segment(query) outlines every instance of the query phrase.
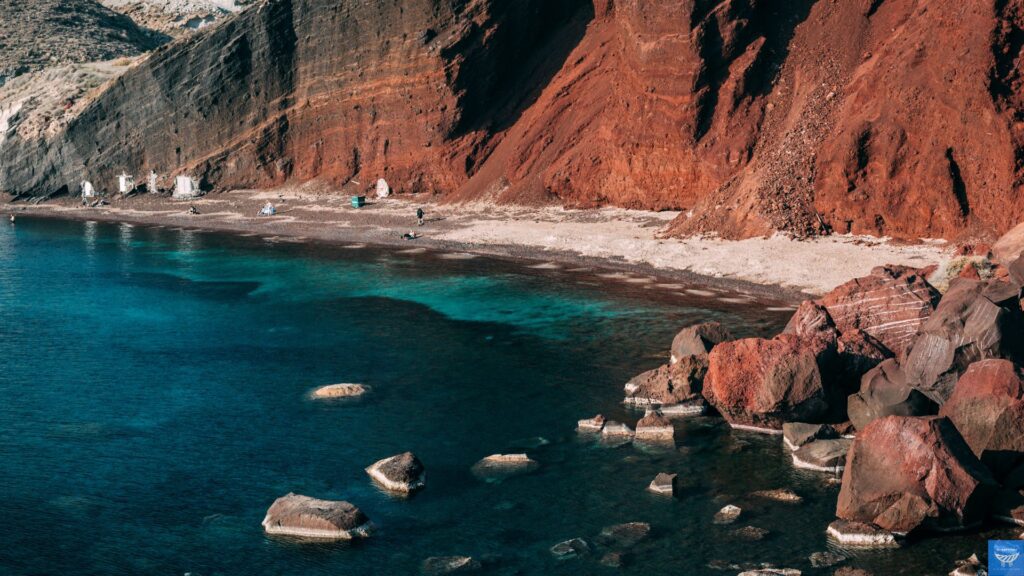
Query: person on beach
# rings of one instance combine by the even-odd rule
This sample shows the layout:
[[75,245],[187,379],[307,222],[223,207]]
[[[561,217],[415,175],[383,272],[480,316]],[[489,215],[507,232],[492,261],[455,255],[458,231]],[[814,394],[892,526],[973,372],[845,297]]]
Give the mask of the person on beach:
[[416,214],[418,221],[418,225],[423,227],[424,223],[424,211],[422,208],[418,208]]

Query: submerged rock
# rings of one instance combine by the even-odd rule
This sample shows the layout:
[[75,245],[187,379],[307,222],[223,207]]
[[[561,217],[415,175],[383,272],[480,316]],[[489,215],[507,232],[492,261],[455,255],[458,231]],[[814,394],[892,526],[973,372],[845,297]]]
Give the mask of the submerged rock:
[[425,469],[417,457],[411,452],[408,452],[380,460],[365,469],[369,476],[379,485],[389,491],[404,494],[408,494],[425,486]]
[[594,418],[579,420],[577,426],[577,431],[581,433],[600,433],[604,427],[606,421],[603,415],[598,414]]
[[306,496],[291,493],[279,498],[271,505],[262,524],[268,534],[284,535],[308,538],[341,539],[347,540],[366,537],[372,532],[373,526],[369,519],[355,506],[345,501],[320,500]]
[[318,388],[310,394],[315,399],[353,398],[362,396],[369,392],[369,387],[361,384],[343,383],[324,386]]
[[826,424],[815,424],[795,422],[785,422],[782,427],[784,443],[791,450],[796,450],[805,445],[813,441],[821,439],[833,439],[839,436],[834,428]]
[[671,496],[675,495],[678,489],[678,478],[676,474],[663,473],[659,473],[649,485],[648,490],[656,494],[667,495]]
[[649,524],[645,522],[629,522],[605,527],[595,539],[597,543],[603,546],[621,549],[631,548],[645,539],[650,534],[651,528]]
[[763,568],[741,572],[738,576],[801,576],[802,572],[796,569],[780,568]]
[[734,530],[731,534],[734,538],[749,541],[761,541],[769,535],[769,531],[763,528],[751,526],[747,526]]
[[449,574],[460,574],[478,571],[481,567],[481,563],[471,557],[463,556],[446,556],[442,557],[431,557],[424,560],[421,566],[421,573],[425,576],[441,576]]
[[477,462],[471,469],[474,475],[484,478],[498,478],[531,472],[539,468],[539,463],[531,459],[525,454],[495,454],[486,457]]
[[558,560],[564,560],[578,558],[589,554],[590,548],[586,541],[580,538],[574,538],[554,545],[550,549],[551,554]]
[[950,421],[942,417],[912,417],[890,416],[871,422],[855,439],[848,455],[837,507],[837,516],[842,519],[871,524],[892,532],[905,533],[918,528],[946,531],[975,525],[985,516],[996,483]]
[[824,568],[831,567],[846,561],[848,559],[844,556],[830,551],[826,551],[822,552],[816,552],[810,555],[809,560],[812,566],[816,568]]
[[618,551],[612,551],[603,555],[599,562],[603,566],[615,568],[621,568],[624,564],[625,558],[623,553]]
[[760,498],[780,502],[796,504],[801,503],[803,498],[791,490],[787,489],[773,489],[771,490],[764,490],[751,493],[752,497]]
[[792,453],[792,459],[795,466],[799,468],[836,473],[841,472],[845,466],[847,454],[852,443],[851,439],[834,439],[832,440],[818,440],[805,445]]
[[898,547],[898,542],[892,533],[868,524],[843,520],[836,520],[829,525],[826,532],[833,539],[838,543],[848,547],[875,548],[885,548]]
[[736,521],[742,513],[742,509],[740,507],[733,505],[726,505],[714,515],[713,522],[716,524],[730,524]]

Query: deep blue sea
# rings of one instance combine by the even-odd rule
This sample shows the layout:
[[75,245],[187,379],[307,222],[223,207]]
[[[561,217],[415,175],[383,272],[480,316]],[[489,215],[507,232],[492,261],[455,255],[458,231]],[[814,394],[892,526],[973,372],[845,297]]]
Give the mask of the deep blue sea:
[[[780,330],[789,314],[738,294],[699,293],[602,277],[600,271],[538,270],[527,264],[482,259],[450,260],[440,253],[402,254],[392,250],[291,244],[178,229],[24,218],[0,228],[0,571],[13,575],[414,575],[429,555],[470,555],[487,561],[487,574],[642,574],[646,576],[738,573],[708,567],[764,561],[821,575],[808,564],[809,554],[829,548],[823,531],[833,516],[837,488],[817,473],[794,470],[777,438],[734,432],[712,417],[678,423],[676,449],[609,448],[576,436],[575,422],[598,413],[633,423],[640,416],[621,407],[622,385],[631,375],[664,362],[672,334],[687,324],[713,318],[727,324],[737,336],[769,335]],[[292,491],[320,498],[350,500],[380,527],[375,537],[361,543],[305,543],[265,536],[259,524],[273,499]],[[846,563],[886,574],[946,574],[955,559],[983,549],[984,537],[974,534],[916,542],[905,550],[859,554]],[[556,562],[547,549],[571,537],[593,538],[604,526],[629,521],[650,522],[653,536],[630,552],[622,569],[599,566],[599,556]],[[427,466],[428,488],[409,500],[394,499],[373,488],[363,468],[381,458],[411,449]],[[537,472],[492,484],[472,477],[469,467],[491,453],[523,451],[542,464]],[[358,402],[315,403],[306,396],[317,385],[354,381],[372,386],[372,394]],[[645,486],[661,471],[679,473],[686,490],[674,501],[646,493]],[[747,496],[751,491],[790,487],[806,498],[801,505],[767,503]],[[734,526],[712,525],[714,512],[731,502],[745,509]],[[747,524],[771,531],[762,542],[744,542],[731,532]]]

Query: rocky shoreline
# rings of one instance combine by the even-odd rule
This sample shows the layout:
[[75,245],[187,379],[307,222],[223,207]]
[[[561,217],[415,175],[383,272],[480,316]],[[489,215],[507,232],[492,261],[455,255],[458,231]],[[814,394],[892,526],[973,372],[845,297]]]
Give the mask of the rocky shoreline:
[[[830,473],[841,483],[835,521],[826,532],[840,544],[857,547],[892,547],[906,538],[977,529],[992,521],[1024,526],[1024,254],[1024,228],[1021,224],[991,247],[976,248],[991,275],[983,281],[975,268],[966,269],[941,292],[927,280],[932,271],[899,266],[879,266],[867,277],[854,279],[817,299],[804,301],[780,336],[733,340],[718,324],[707,323],[685,328],[673,339],[667,364],[637,376],[625,385],[624,404],[658,414],[679,405],[702,406],[725,419],[734,428],[782,435],[796,467]],[[580,422],[579,430],[595,434],[612,425],[600,416]],[[670,494],[673,477],[666,474],[656,489]]]

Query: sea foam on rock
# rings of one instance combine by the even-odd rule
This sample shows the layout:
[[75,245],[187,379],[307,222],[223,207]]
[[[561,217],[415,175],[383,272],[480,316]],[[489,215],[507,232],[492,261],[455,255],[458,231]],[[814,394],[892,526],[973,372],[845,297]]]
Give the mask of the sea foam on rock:
[[417,457],[412,452],[407,452],[380,460],[365,469],[369,476],[379,485],[389,491],[407,495],[425,486],[425,469]]
[[270,507],[262,524],[268,534],[292,536],[306,538],[350,540],[369,536],[373,529],[373,524],[357,507],[346,501],[329,501],[290,493],[277,499]]

